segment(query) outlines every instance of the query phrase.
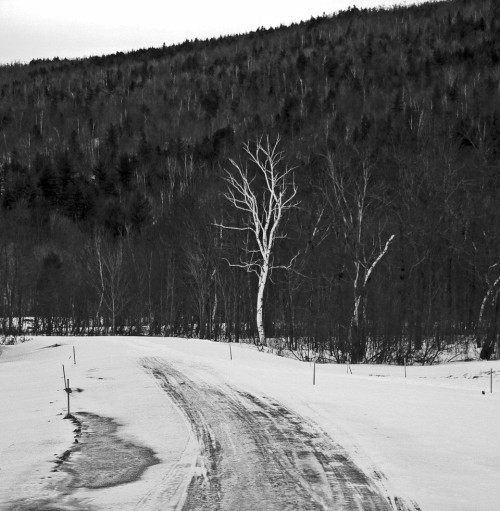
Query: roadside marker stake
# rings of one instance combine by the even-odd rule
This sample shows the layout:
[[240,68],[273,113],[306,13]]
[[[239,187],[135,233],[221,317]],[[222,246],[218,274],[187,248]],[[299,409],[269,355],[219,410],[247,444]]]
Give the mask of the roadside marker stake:
[[63,373],[63,379],[65,386],[66,389],[66,378],[64,364],[62,365]]
[[316,360],[314,360],[313,367],[313,385],[315,385],[315,372]]
[[350,374],[349,373],[352,375],[352,370],[350,366],[349,360],[346,356],[346,374]]
[[229,341],[229,346],[230,356],[230,360],[232,360],[232,352],[231,345],[231,341]]
[[71,418],[70,411],[70,393],[72,392],[70,387],[69,380],[69,378],[67,381],[65,390],[67,394],[67,407],[68,411],[66,417],[64,418]]
[[75,348],[73,345],[73,353],[74,363],[76,366],[76,359]]
[[405,378],[407,377],[406,364],[406,357],[404,357],[404,366]]

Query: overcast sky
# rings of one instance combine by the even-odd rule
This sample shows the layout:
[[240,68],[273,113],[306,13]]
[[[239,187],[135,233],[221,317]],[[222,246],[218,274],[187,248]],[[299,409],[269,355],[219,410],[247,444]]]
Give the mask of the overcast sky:
[[84,0],[0,0],[0,63],[27,62],[35,58],[70,58],[104,54],[141,48],[181,42],[187,39],[214,37],[224,34],[247,32],[262,26],[269,27],[308,19],[325,13],[330,14],[354,5],[361,7],[373,7],[408,3],[403,0],[305,0],[298,1],[252,0],[135,0]]

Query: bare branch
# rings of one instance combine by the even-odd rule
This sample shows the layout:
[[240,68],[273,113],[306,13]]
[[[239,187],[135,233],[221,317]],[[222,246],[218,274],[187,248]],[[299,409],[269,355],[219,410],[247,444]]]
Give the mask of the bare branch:
[[365,275],[364,284],[366,285],[370,276],[372,272],[375,267],[385,254],[387,251],[391,243],[395,237],[395,236],[393,233],[387,241],[383,250],[379,253],[378,257],[374,260],[370,267],[367,271]]
[[228,226],[223,224],[217,223],[213,223],[211,224],[215,227],[220,227],[226,229],[242,231],[246,231],[251,230],[253,229],[249,226],[241,227],[232,226]]

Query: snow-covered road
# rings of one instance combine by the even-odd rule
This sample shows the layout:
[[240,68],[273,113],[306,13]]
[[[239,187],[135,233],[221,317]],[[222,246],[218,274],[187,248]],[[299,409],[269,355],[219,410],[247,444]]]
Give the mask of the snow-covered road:
[[255,395],[230,387],[205,370],[191,371],[188,375],[181,373],[165,359],[149,358],[143,364],[155,377],[165,391],[184,413],[196,436],[200,449],[196,463],[197,471],[188,488],[184,509],[193,510],[254,511],[297,510],[382,511],[392,509],[387,500],[363,472],[358,469],[342,448],[316,426],[272,399]]
[[[352,366],[353,375],[340,365],[316,366],[316,385],[312,386],[312,365],[259,352],[247,346],[233,346],[231,361],[228,344],[199,340],[152,338],[44,338],[5,348],[0,358],[0,510],[28,511],[138,511],[209,509],[234,509],[283,510],[322,509],[456,511],[491,511],[500,502],[500,439],[497,430],[500,419],[500,362],[474,362],[407,368],[408,379],[400,366]],[[64,420],[67,398],[62,380],[62,363],[72,386],[71,408],[77,422]],[[491,375],[495,392],[488,392]],[[76,365],[73,359],[73,345],[76,349]]]

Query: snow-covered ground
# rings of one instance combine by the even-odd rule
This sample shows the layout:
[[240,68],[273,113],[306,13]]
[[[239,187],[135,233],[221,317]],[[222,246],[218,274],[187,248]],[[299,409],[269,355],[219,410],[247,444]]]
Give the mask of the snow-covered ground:
[[[232,345],[233,361],[229,357],[229,345],[199,340],[125,337],[71,338],[40,337],[20,345],[4,347],[0,359],[0,509],[16,509],[34,502],[42,503],[57,498],[67,473],[53,471],[54,461],[74,443],[74,423],[63,419],[66,409],[62,364],[70,381],[72,413],[82,411],[113,419],[119,426],[118,435],[125,440],[152,449],[161,463],[152,465],[136,482],[96,489],[77,488],[65,497],[65,509],[71,509],[71,499],[86,503],[89,509],[176,509],[186,491],[186,479],[174,475],[194,467],[197,449],[195,440],[184,416],[144,366],[144,359],[165,359],[178,373],[209,382],[217,381],[256,395],[269,397],[318,425],[348,452],[352,458],[368,475],[383,474],[382,483],[389,493],[417,503],[423,511],[476,511],[497,509],[500,501],[500,434],[500,362],[459,362],[427,367],[408,366],[406,379],[403,367],[354,365],[350,374],[344,365],[316,365],[316,385],[312,386],[313,368],[311,364],[259,352],[247,346]],[[490,393],[490,368],[493,372],[493,393]],[[76,352],[76,366],[73,362],[73,345]]]

